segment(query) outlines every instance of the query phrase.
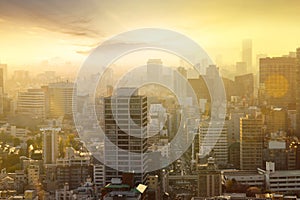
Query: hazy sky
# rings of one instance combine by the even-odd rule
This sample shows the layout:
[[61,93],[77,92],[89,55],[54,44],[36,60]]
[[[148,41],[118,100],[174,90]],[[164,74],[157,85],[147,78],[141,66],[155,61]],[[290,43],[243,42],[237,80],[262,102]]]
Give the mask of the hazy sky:
[[135,1],[113,0],[109,1],[91,0],[0,0],[0,62],[4,62],[10,65],[26,66],[31,64],[54,59],[79,63],[85,59],[91,49],[99,44],[105,39],[124,31],[145,27],[154,27],[171,29],[183,33],[198,42],[210,55],[214,59],[217,55],[221,54],[225,64],[235,63],[240,60],[241,41],[246,38],[253,38],[254,60],[257,53],[265,53],[271,56],[279,56],[300,47],[300,0],[273,0],[267,1],[257,0],[245,1],[241,0],[179,1],[175,0],[171,1]]

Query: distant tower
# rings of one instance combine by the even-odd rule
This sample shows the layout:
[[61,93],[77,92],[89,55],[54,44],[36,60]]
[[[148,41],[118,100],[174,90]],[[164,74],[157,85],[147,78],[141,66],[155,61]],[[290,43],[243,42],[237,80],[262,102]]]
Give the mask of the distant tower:
[[245,39],[244,41],[243,39],[242,46],[242,61],[246,63],[247,67],[247,70],[245,71],[252,71],[252,40],[250,39]]
[[297,48],[297,67],[296,72],[297,70],[296,81],[296,110],[297,114],[296,119],[297,123],[296,128],[296,135],[299,139],[300,137],[300,48]]

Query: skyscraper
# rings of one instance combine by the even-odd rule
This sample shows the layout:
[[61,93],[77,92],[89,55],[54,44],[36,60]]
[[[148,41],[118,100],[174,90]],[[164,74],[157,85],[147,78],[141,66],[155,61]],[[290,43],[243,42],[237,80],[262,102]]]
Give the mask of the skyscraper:
[[240,168],[243,170],[256,170],[257,168],[261,168],[263,165],[262,157],[263,149],[263,135],[262,126],[263,124],[262,119],[247,115],[246,117],[240,118]]
[[295,107],[296,101],[295,93],[296,89],[296,58],[290,57],[277,57],[271,58],[267,57],[269,58],[264,58],[260,59],[259,74],[259,82],[260,92],[259,97],[260,103],[266,102],[269,105],[273,105],[279,107]]
[[250,39],[245,39],[244,41],[243,39],[242,46],[242,61],[246,63],[247,67],[247,72],[252,72],[252,40]]
[[147,149],[147,137],[146,139],[147,131],[147,97],[138,95],[136,88],[119,88],[114,96],[107,97],[104,99],[105,135],[106,135],[104,147],[104,160],[106,165],[105,170],[105,179],[106,183],[110,182],[112,178],[122,178],[122,172],[128,172],[135,173],[135,180],[138,182],[145,182],[147,176],[143,173],[146,169],[147,162],[145,154]]
[[296,73],[297,71],[296,78],[296,85],[297,83],[296,88],[297,88],[296,91],[296,113],[297,111],[296,120],[296,137],[297,135],[299,139],[300,137],[300,48],[297,48],[297,64]]

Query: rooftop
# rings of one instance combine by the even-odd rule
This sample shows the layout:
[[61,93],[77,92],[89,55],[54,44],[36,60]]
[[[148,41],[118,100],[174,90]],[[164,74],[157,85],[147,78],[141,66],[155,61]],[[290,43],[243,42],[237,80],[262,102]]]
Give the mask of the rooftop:
[[130,188],[130,186],[126,184],[112,184],[110,183],[106,185],[105,188],[117,189],[124,188]]

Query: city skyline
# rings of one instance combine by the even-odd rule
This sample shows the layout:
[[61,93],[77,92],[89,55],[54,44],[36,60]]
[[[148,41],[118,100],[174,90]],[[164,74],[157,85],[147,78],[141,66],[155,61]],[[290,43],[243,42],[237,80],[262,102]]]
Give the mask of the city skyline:
[[50,0],[0,1],[0,199],[54,200],[58,199],[71,200],[110,200],[114,199],[147,200],[300,200],[300,33],[299,18],[300,3],[296,0],[252,1],[229,0],[199,1],[130,1],[78,0],[70,1]]
[[[114,3],[103,1],[90,1],[86,3],[77,1],[60,3],[59,7],[54,0],[39,2],[32,0],[24,2],[12,1],[1,1],[0,6],[3,10],[0,14],[0,63],[8,63],[11,67],[24,68],[39,65],[41,69],[48,62],[73,62],[77,69],[93,48],[112,36],[122,32],[143,27],[153,27],[170,29],[187,35],[201,45],[216,62],[222,61],[226,66],[242,60],[241,40],[251,38],[253,42],[253,58],[257,54],[268,54],[274,56],[280,56],[300,46],[297,36],[300,32],[297,19],[300,3],[296,1],[291,1],[287,4],[280,0],[269,2],[255,1],[247,2],[233,1],[196,2],[182,3],[178,1],[172,2],[153,2],[150,6],[139,2],[131,2],[127,3],[121,2]],[[134,14],[129,10],[135,10]],[[145,16],[139,19],[140,15]],[[68,69],[75,68],[69,66]]]

